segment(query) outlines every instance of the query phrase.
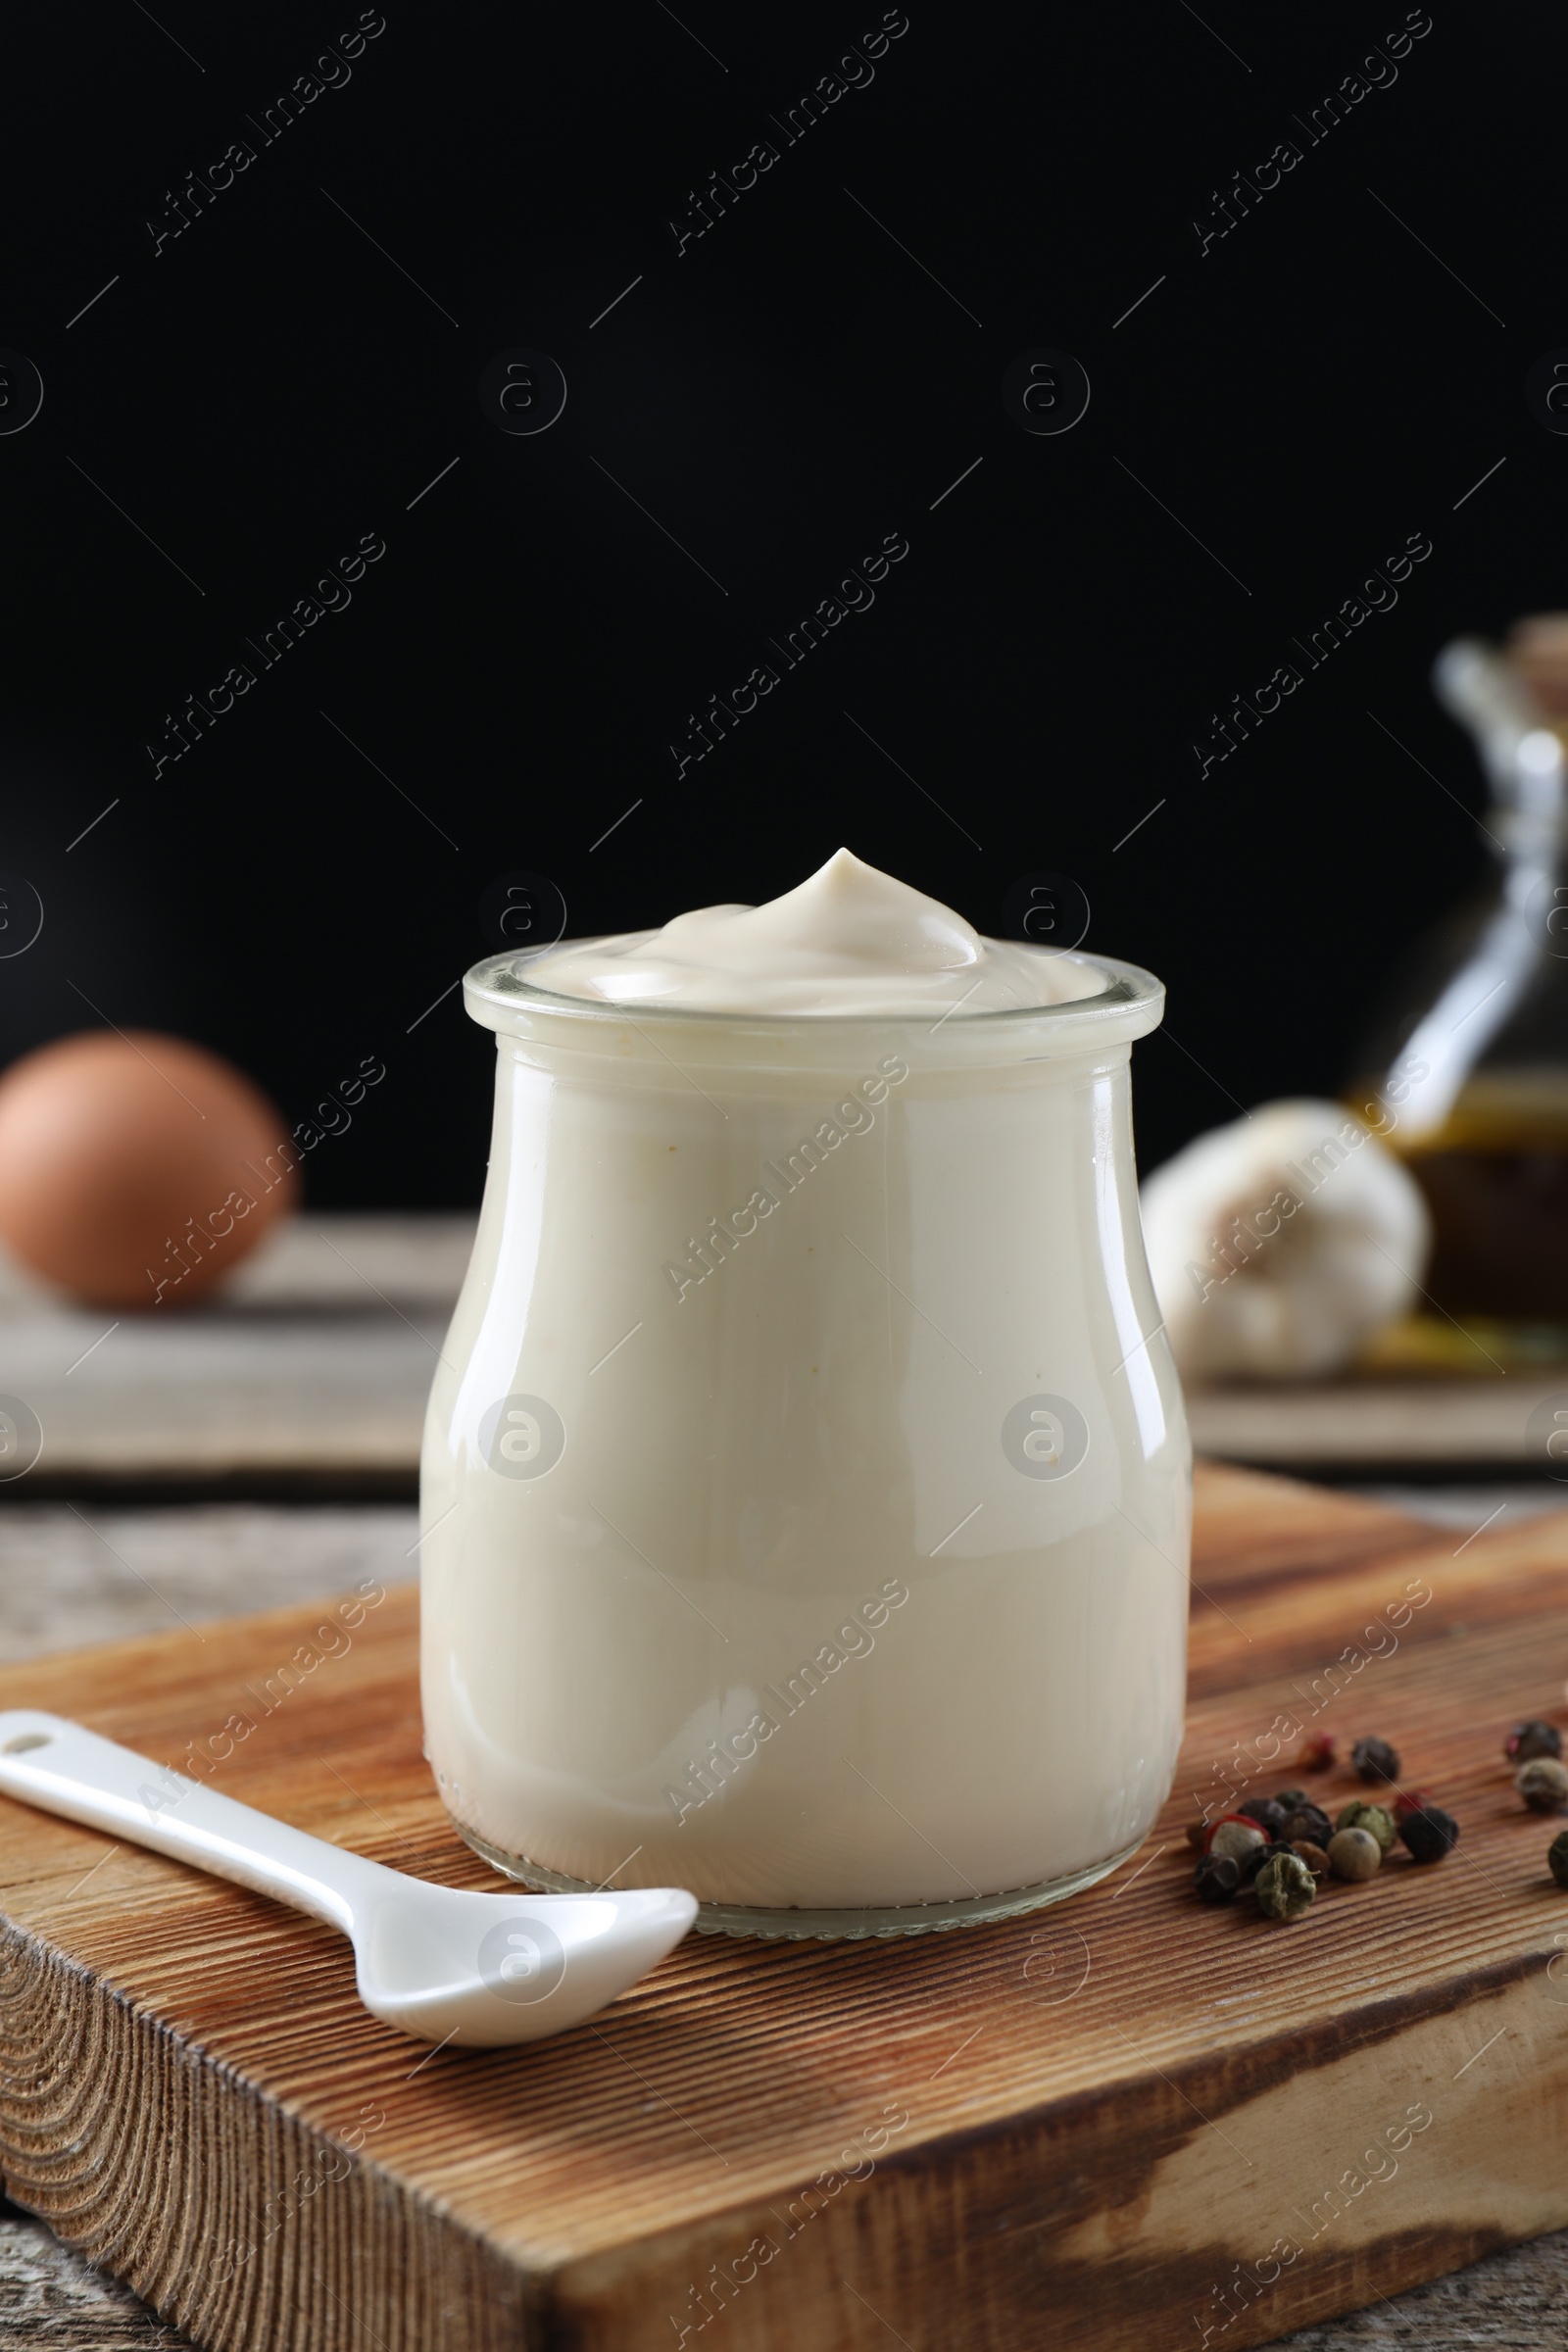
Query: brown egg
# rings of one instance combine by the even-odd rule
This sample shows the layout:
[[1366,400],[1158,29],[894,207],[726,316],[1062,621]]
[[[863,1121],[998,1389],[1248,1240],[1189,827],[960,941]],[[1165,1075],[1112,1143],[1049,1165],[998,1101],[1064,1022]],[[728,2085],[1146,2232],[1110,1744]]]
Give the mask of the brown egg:
[[158,1032],[92,1032],[69,1036],[24,1055],[0,1077],[0,1235],[22,1264],[85,1302],[123,1310],[189,1303],[237,1263],[299,1197],[298,1154],[280,1113],[241,1072],[201,1047]]

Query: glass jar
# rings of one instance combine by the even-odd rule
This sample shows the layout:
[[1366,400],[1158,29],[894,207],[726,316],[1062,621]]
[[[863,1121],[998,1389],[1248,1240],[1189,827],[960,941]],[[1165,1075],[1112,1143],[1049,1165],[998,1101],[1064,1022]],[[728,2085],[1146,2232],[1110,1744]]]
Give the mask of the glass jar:
[[[1480,1372],[1497,1360],[1555,1359],[1568,1352],[1568,620],[1521,623],[1506,658],[1477,641],[1455,641],[1441,657],[1434,674],[1440,697],[1471,731],[1488,773],[1492,798],[1482,829],[1494,862],[1485,887],[1420,945],[1389,991],[1388,1008],[1359,1057],[1364,1091],[1383,1100],[1385,1140],[1403,1156],[1432,1209],[1435,1245],[1424,1290],[1437,1312],[1394,1336],[1385,1348]],[[1486,1344],[1484,1363],[1471,1327],[1480,1323]]]
[[421,1470],[422,1683],[427,1753],[449,1813],[467,1841],[508,1874],[551,1890],[675,1884],[695,1891],[707,1931],[818,1936],[918,1932],[1023,1911],[1094,1883],[1142,1843],[1169,1788],[1183,1724],[1192,1462],[1181,1398],[1143,1252],[1132,1150],[1129,1045],[1159,1021],[1163,988],[1136,966],[1079,956],[1098,992],[1064,1004],[939,1019],[770,1018],[592,1004],[531,987],[525,957],[500,956],[466,975],[466,1008],[499,1039],[492,1154],[474,1254],[431,1391]]

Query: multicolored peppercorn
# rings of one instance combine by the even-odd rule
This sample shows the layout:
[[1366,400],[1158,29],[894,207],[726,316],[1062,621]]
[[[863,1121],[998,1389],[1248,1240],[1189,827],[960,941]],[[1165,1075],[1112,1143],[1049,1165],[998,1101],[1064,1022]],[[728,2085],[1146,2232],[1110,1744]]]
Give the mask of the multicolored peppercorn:
[[1548,1722],[1534,1719],[1520,1723],[1509,1734],[1504,1743],[1504,1753],[1508,1760],[1518,1765],[1533,1759],[1545,1756],[1561,1758],[1563,1743],[1560,1731]]
[[1395,1843],[1397,1834],[1394,1817],[1386,1807],[1363,1800],[1353,1800],[1341,1809],[1336,1822],[1337,1831],[1356,1828],[1364,1830],[1374,1838],[1382,1855],[1387,1855]]
[[1328,1815],[1316,1805],[1303,1801],[1289,1811],[1283,1833],[1286,1841],[1294,1843],[1304,1840],[1325,1848],[1333,1830]]
[[1354,1741],[1351,1753],[1352,1766],[1360,1779],[1368,1783],[1395,1783],[1399,1779],[1400,1765],[1398,1755],[1389,1742],[1379,1738],[1365,1738]]
[[1282,1840],[1271,1839],[1241,1859],[1243,1885],[1255,1884],[1260,1872],[1275,1855],[1287,1849]]
[[[1460,1824],[1424,1788],[1399,1788],[1400,1759],[1389,1740],[1369,1736],[1354,1741],[1349,1760],[1362,1782],[1378,1787],[1378,1797],[1350,1799],[1333,1817],[1298,1785],[1245,1799],[1232,1795],[1233,1810],[1187,1825],[1186,1841],[1200,1853],[1194,1872],[1194,1888],[1206,1903],[1225,1903],[1250,1886],[1266,1918],[1291,1920],[1303,1916],[1326,1878],[1364,1883],[1375,1875],[1399,1840],[1415,1864],[1428,1865],[1445,1859],[1460,1840]],[[1526,1804],[1540,1813],[1568,1812],[1568,1773],[1562,1733],[1551,1723],[1535,1718],[1512,1727],[1504,1750],[1516,1764],[1515,1787]],[[1325,1733],[1306,1737],[1296,1758],[1299,1771],[1324,1771],[1336,1762],[1335,1741]],[[1566,1827],[1552,1841],[1546,1858],[1554,1881],[1568,1891],[1568,1831]]]
[[1301,1917],[1315,1900],[1316,1883],[1311,1871],[1298,1855],[1286,1848],[1275,1853],[1259,1872],[1253,1885],[1259,1907],[1268,1918],[1292,1920]]
[[1228,1856],[1240,1863],[1269,1843],[1267,1833],[1257,1822],[1239,1814],[1227,1814],[1218,1817],[1209,1827],[1204,1853]]
[[1241,1871],[1237,1861],[1226,1855],[1209,1853],[1200,1861],[1194,1873],[1194,1886],[1200,1899],[1211,1904],[1225,1903],[1233,1899],[1242,1882]]
[[1568,1809],[1568,1769],[1550,1756],[1535,1757],[1523,1765],[1515,1777],[1515,1788],[1531,1810],[1544,1813]]
[[1356,1882],[1369,1880],[1381,1866],[1383,1851],[1376,1838],[1363,1828],[1351,1827],[1339,1830],[1331,1839],[1328,1849],[1328,1860],[1334,1875],[1346,1881]]
[[1424,1864],[1442,1861],[1457,1842],[1460,1835],[1458,1824],[1451,1815],[1434,1805],[1428,1804],[1404,1814],[1399,1823],[1398,1834],[1415,1861]]

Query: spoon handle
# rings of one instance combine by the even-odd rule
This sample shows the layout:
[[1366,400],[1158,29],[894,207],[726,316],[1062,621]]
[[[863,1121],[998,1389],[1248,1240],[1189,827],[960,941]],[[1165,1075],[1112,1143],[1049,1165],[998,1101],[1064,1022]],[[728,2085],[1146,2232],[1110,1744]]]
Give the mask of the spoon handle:
[[366,1857],[336,1847],[172,1771],[67,1719],[34,1710],[0,1711],[0,1791],[252,1888],[351,1933],[356,1908],[398,1876]]

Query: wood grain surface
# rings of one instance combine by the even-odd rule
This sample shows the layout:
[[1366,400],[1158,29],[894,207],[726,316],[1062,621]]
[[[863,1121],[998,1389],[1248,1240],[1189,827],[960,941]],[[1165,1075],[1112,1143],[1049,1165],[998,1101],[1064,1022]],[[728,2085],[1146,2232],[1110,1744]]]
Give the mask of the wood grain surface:
[[[1564,1522],[1547,1520],[1459,1543],[1360,1502],[1237,1474],[1201,1478],[1190,1734],[1179,1788],[1202,1787],[1284,1709],[1339,1731],[1382,1730],[1461,1813],[1466,1840],[1437,1871],[1394,1863],[1366,1889],[1337,1888],[1298,1927],[1199,1908],[1185,1890],[1181,1799],[1147,1853],[1100,1889],[1034,1919],[904,1944],[760,1946],[695,1939],[593,2027],[522,2053],[428,2057],[358,2010],[348,1948],[312,1922],[25,1808],[3,1807],[0,2138],[10,2192],[211,2346],[635,2346],[686,2342],[939,2347],[1263,2342],[1568,2221],[1568,2184],[1553,2132],[1568,2064],[1568,1989],[1546,1973],[1568,1915],[1542,1859],[1553,1827],[1517,1807],[1497,1747],[1512,1714],[1562,1713]],[[392,1863],[468,1885],[493,1884],[445,1829],[418,1754],[411,1598],[395,1592],[235,1749],[217,1784]],[[54,1705],[173,1763],[292,1653],[318,1613],[296,1609],[9,1672],[0,1702]],[[1422,1598],[1393,1641],[1388,1612],[1412,1587]],[[1278,2240],[1298,2251],[1265,2281]]]
[[190,2342],[130,2292],[84,2263],[51,2234],[8,2210],[0,2213],[0,2336],[14,2352],[173,2352]]
[[43,1453],[28,1480],[32,1491],[106,1482],[131,1488],[247,1481],[413,1487],[430,1379],[471,1248],[473,1219],[466,1216],[311,1215],[290,1220],[212,1298],[191,1310],[122,1314],[69,1306],[0,1259],[0,1326],[7,1392],[24,1399],[43,1425]]
[[1532,1432],[1532,1414],[1549,1398],[1568,1403],[1568,1366],[1485,1375],[1480,1377],[1381,1375],[1311,1382],[1259,1383],[1192,1390],[1187,1400],[1195,1446],[1204,1455],[1307,1475],[1315,1468],[1366,1476],[1387,1465],[1448,1476],[1458,1464],[1480,1471],[1547,1470],[1544,1436]]
[[[286,1223],[215,1298],[193,1311],[116,1316],[64,1304],[0,1257],[0,1322],[7,1392],[22,1396],[41,1419],[45,1444],[31,1487],[111,1483],[125,1487],[298,1481],[414,1491],[425,1395],[472,1244],[472,1216],[308,1212]],[[1568,1370],[1496,1373],[1482,1365],[1483,1377],[1374,1377],[1311,1383],[1267,1383],[1194,1391],[1188,1401],[1196,1446],[1210,1456],[1302,1472],[1329,1464],[1345,1472],[1469,1465],[1488,1473],[1535,1467],[1528,1434],[1531,1410],[1548,1396],[1568,1395]]]

